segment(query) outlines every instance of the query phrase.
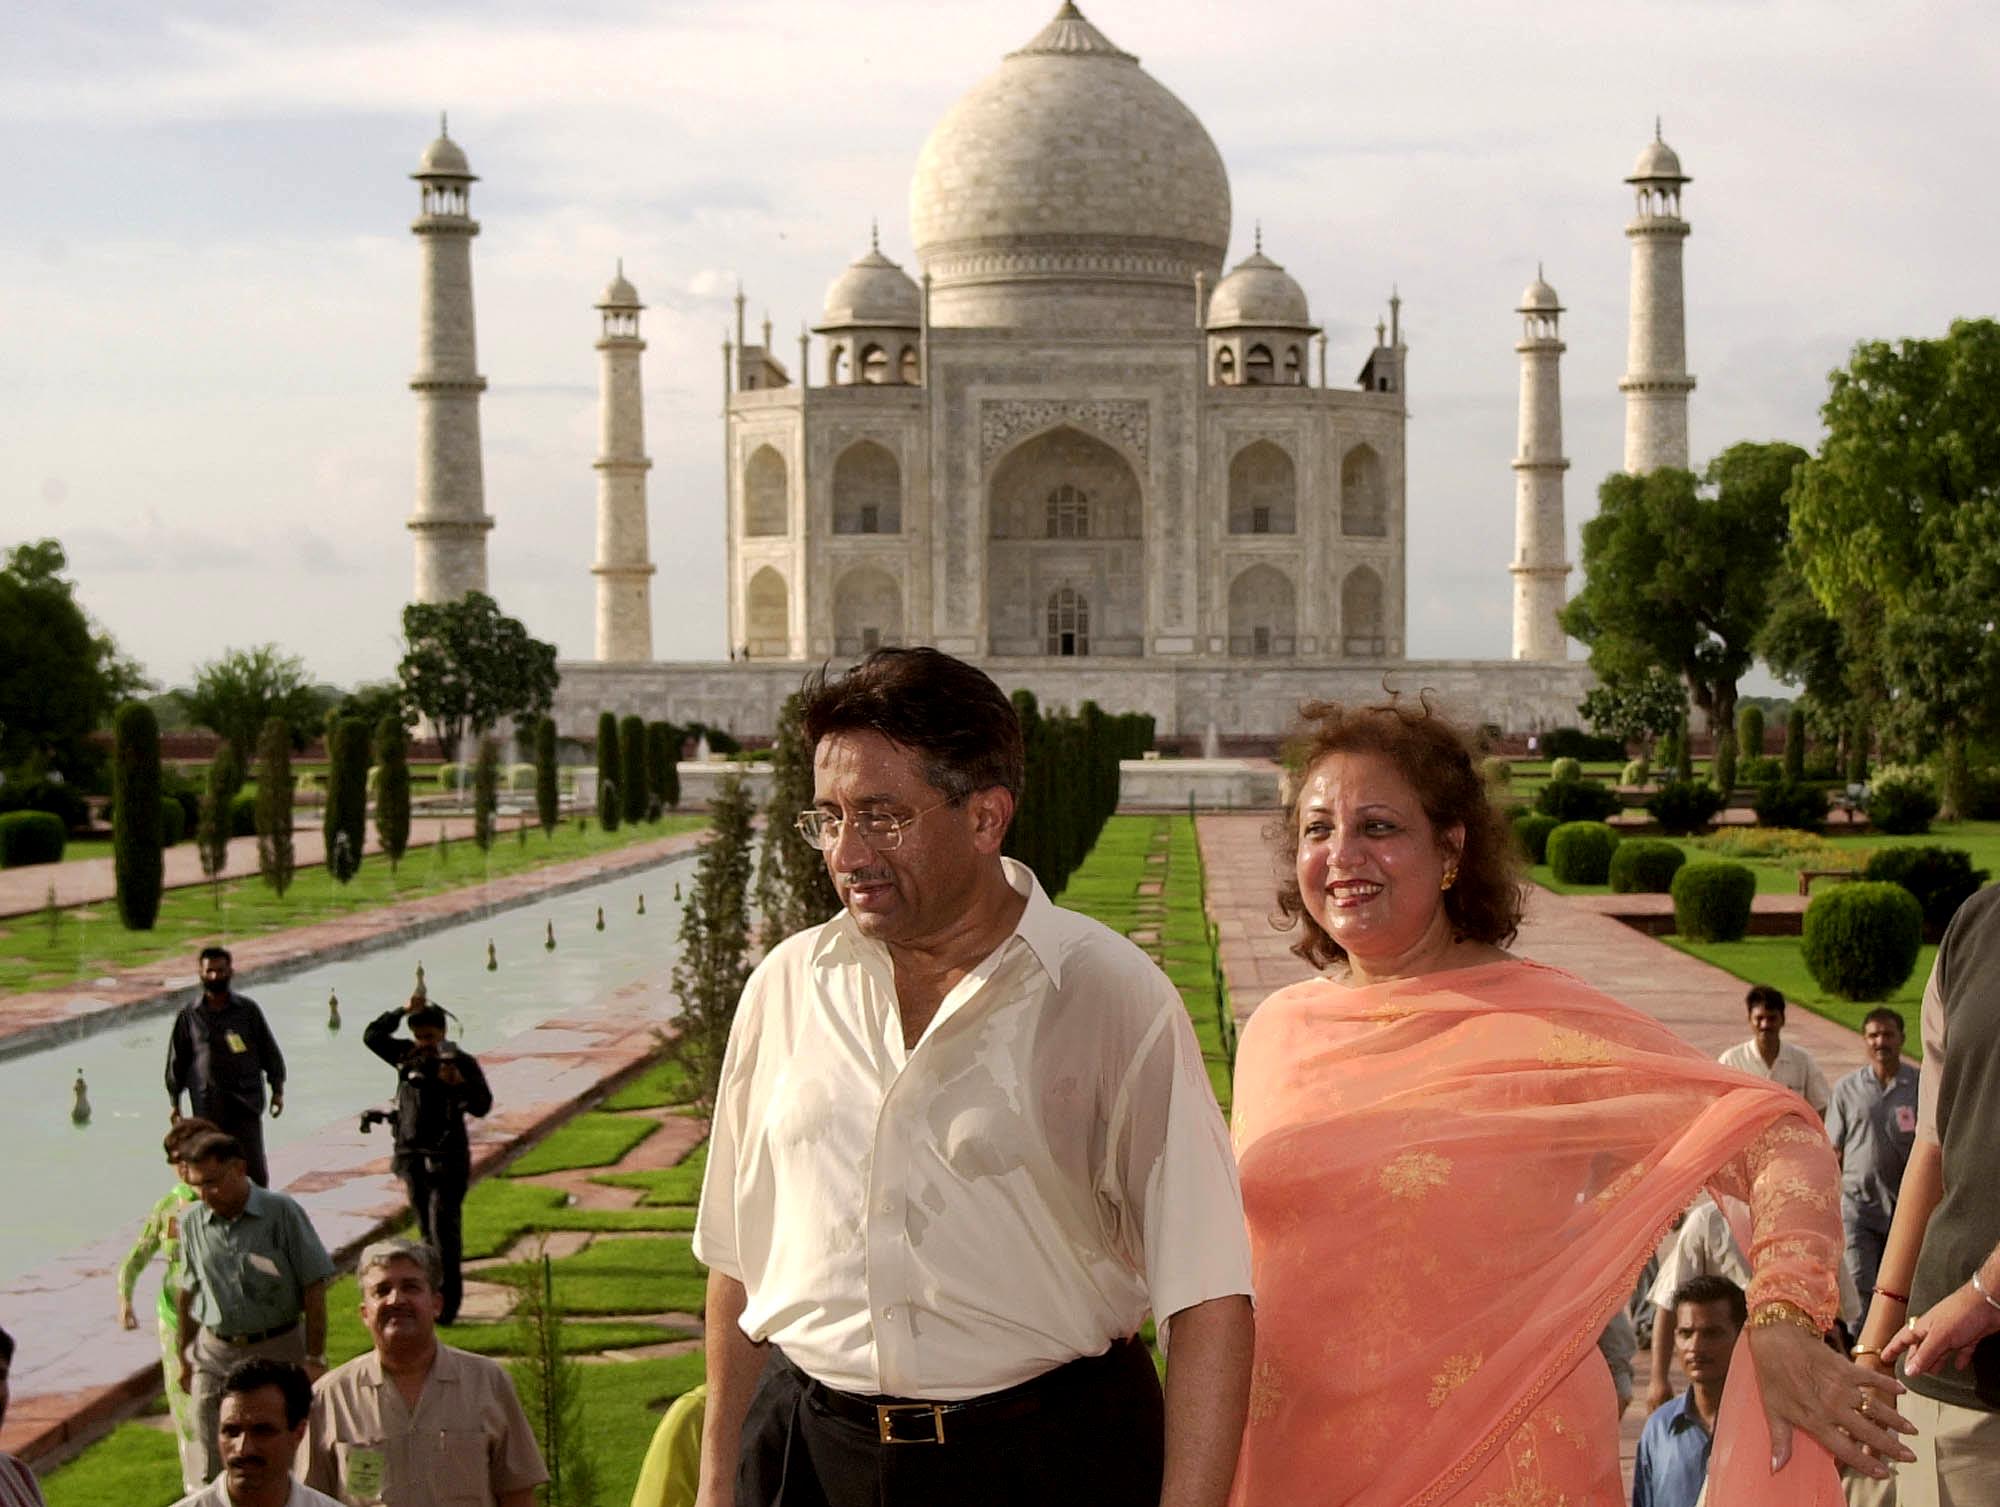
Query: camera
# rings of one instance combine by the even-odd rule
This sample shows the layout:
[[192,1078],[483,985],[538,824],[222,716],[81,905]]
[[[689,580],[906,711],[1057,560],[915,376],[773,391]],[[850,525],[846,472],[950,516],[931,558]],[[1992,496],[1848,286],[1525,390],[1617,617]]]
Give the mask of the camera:
[[395,1120],[395,1112],[371,1108],[361,1111],[359,1122],[359,1131],[364,1134],[370,1133],[375,1125],[393,1125]]

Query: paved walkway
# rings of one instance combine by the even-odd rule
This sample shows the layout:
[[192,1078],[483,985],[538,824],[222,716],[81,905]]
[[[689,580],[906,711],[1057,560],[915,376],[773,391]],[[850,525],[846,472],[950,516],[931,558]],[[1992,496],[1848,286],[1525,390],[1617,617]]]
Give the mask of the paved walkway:
[[[508,910],[531,901],[594,884],[607,877],[654,865],[700,845],[704,831],[674,834],[587,857],[517,872],[505,877],[261,936],[216,938],[231,947],[239,986],[246,989],[310,966],[453,925],[468,918]],[[152,1008],[181,1000],[194,985],[194,960],[191,952],[184,960],[122,970],[79,987],[0,996],[0,1056],[33,1049],[93,1027],[105,1013]]]
[[[1536,887],[1514,952],[1565,969],[1623,1002],[1654,1016],[1711,1057],[1747,1038],[1743,997],[1746,985],[1734,976],[1660,943],[1609,914],[1598,897],[1562,897]],[[1277,870],[1263,834],[1268,815],[1204,814],[1197,822],[1208,879],[1208,909],[1219,930],[1221,959],[1237,1018],[1247,1018],[1268,994],[1316,972],[1287,950],[1294,933],[1279,933],[1271,925]],[[1809,1050],[1831,1082],[1865,1063],[1859,1034],[1802,1009],[1789,1017],[1785,1038]],[[1633,1457],[1643,1418],[1646,1359],[1634,1361],[1639,1397],[1621,1423],[1622,1471],[1629,1490]],[[1797,897],[1759,896],[1760,901],[1797,902]]]

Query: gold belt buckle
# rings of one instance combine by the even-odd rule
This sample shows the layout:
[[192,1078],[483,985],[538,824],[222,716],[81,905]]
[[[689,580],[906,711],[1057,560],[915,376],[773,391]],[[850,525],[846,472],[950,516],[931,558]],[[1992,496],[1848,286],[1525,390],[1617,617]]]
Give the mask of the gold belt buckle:
[[[943,1405],[932,1403],[912,1403],[908,1404],[880,1404],[876,1405],[879,1439],[882,1444],[927,1443],[942,1444],[945,1440],[943,1420],[945,1411]],[[925,1414],[929,1416],[933,1431],[929,1437],[897,1437],[894,1432],[894,1417],[900,1414]]]

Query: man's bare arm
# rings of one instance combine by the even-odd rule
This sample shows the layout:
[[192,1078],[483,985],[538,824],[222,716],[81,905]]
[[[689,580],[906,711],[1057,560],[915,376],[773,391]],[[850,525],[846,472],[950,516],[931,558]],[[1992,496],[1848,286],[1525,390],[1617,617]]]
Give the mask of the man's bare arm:
[[[328,1325],[326,1299],[327,1282],[321,1281],[309,1285],[303,1292],[303,1306],[306,1352],[309,1357],[324,1357]],[[307,1368],[315,1381],[325,1368],[309,1364]]]
[[748,1300],[743,1283],[713,1270],[708,1275],[704,1333],[707,1387],[697,1507],[733,1507],[742,1430],[752,1396],[766,1360],[766,1347],[749,1340],[738,1323]]
[[1248,1403],[1254,1341],[1254,1319],[1249,1298],[1238,1295],[1209,1300],[1170,1316],[1165,1408],[1166,1448],[1161,1507],[1223,1507],[1235,1474]]

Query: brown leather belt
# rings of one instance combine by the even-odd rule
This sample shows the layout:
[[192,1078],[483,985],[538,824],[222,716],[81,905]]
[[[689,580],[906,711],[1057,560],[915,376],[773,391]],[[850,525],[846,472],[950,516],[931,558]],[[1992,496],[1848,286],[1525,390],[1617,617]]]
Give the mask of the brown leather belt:
[[215,1331],[211,1331],[215,1338],[222,1343],[233,1346],[245,1346],[260,1343],[286,1335],[295,1331],[300,1324],[296,1318],[288,1322],[263,1331],[242,1335],[226,1335]]

